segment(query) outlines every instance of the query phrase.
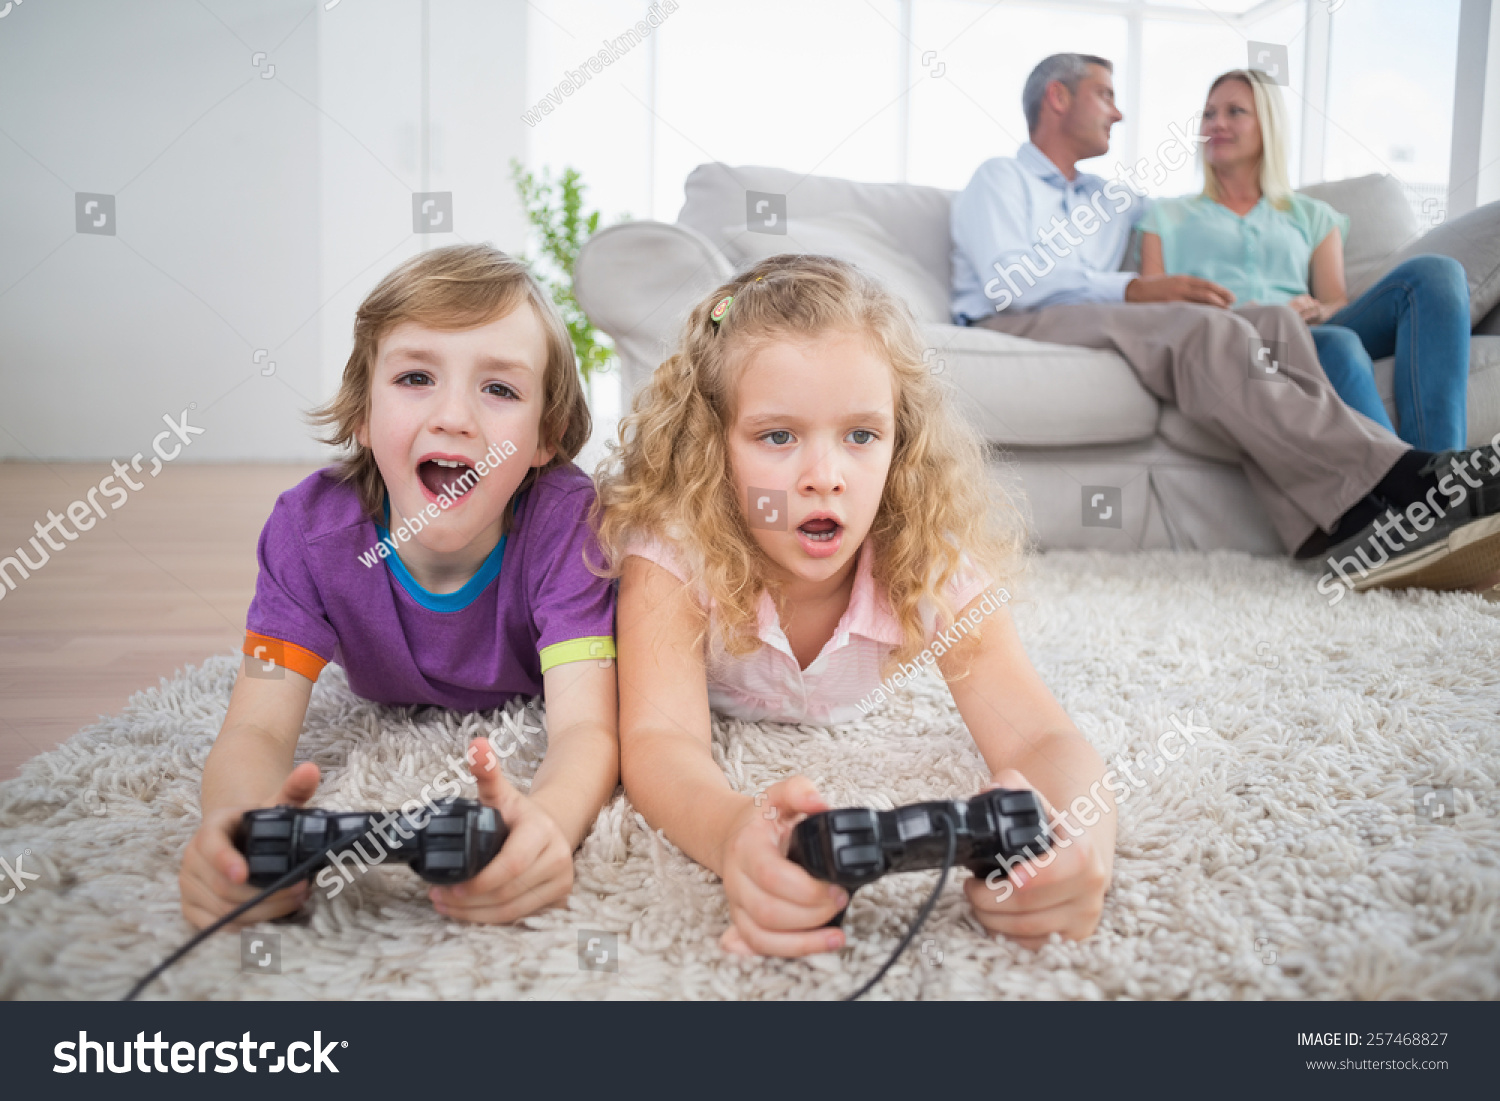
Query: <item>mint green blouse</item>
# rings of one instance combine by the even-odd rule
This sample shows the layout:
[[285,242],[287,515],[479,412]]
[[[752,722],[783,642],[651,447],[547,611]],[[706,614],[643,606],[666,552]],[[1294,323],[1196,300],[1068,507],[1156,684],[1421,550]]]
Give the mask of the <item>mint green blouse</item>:
[[1335,227],[1346,240],[1350,220],[1323,201],[1293,193],[1289,211],[1278,210],[1264,197],[1243,217],[1203,195],[1154,202],[1139,223],[1140,232],[1157,234],[1161,240],[1165,272],[1192,275],[1226,286],[1235,296],[1235,305],[1282,303],[1298,295],[1309,294],[1310,255]]

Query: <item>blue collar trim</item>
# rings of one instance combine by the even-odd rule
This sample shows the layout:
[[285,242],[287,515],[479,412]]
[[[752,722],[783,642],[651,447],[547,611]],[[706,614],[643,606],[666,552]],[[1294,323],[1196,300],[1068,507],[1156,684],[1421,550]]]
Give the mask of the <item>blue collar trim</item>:
[[[421,586],[414,578],[396,552],[396,543],[391,539],[387,527],[377,523],[376,529],[379,540],[387,544],[390,553],[385,560],[386,566],[401,588],[421,607],[437,613],[450,613],[460,611],[470,605],[499,576],[508,536],[503,536],[473,577],[459,589],[450,593],[434,593]],[[388,496],[384,503],[384,518],[388,525],[390,515]]]

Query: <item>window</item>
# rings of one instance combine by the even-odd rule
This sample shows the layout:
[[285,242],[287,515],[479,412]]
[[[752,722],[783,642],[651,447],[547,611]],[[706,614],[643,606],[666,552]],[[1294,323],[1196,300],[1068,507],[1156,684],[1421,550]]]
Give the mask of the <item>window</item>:
[[1425,0],[1419,5],[1396,0],[1346,0],[1332,15],[1324,178],[1337,179],[1377,172],[1391,174],[1403,183],[1422,230],[1443,220],[1447,206],[1460,0]]
[[[1117,99],[1127,118],[1113,130],[1111,152],[1082,167],[1106,175],[1155,153],[1178,130],[1191,129],[1213,76],[1248,64],[1251,41],[1286,48],[1287,163],[1293,185],[1382,171],[1398,176],[1429,223],[1446,198],[1459,0],[1206,0],[1190,5],[1131,0],[763,0],[753,6],[681,2],[643,42],[569,94],[556,92],[565,75],[648,15],[650,0],[530,0],[528,80],[532,105],[552,94],[556,108],[526,127],[530,165],[577,166],[607,222],[623,212],[672,221],[681,205],[683,181],[694,166],[712,160],[868,180],[903,180],[957,190],[985,158],[1011,154],[1027,136],[1019,99],[1025,77],[1042,56],[1064,50],[1094,53],[1114,60]],[[1160,195],[1192,193],[1202,186],[1196,157],[1151,177],[1149,190]],[[1305,127],[1315,140],[1308,146],[1315,163],[1302,164]]]

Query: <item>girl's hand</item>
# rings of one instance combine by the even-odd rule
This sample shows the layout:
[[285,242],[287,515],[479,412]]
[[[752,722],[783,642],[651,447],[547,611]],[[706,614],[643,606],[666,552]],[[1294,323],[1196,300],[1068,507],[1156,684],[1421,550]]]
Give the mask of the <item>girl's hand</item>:
[[1319,324],[1327,320],[1328,314],[1322,302],[1310,295],[1299,295],[1290,299],[1287,304],[1296,311],[1309,326]]
[[[1067,939],[1082,940],[1096,929],[1110,878],[1110,861],[1099,849],[1087,827],[1079,836],[1053,837],[1052,860],[1043,868],[1030,861],[1014,865],[1007,879],[997,881],[994,888],[987,887],[983,876],[974,876],[963,885],[979,922],[990,932],[1007,935],[1029,949],[1039,948],[1054,931]],[[991,786],[1036,790],[1019,771],[1006,769],[995,776]],[[1051,806],[1038,791],[1049,821],[1055,818]]]
[[504,776],[490,742],[482,737],[472,741],[468,754],[482,804],[495,808],[510,831],[499,853],[475,878],[459,885],[431,887],[429,895],[437,912],[457,920],[478,923],[509,923],[565,899],[573,884],[572,848],[559,827],[541,806],[518,791]]
[[733,922],[720,939],[721,947],[735,953],[792,957],[840,949],[845,942],[842,931],[823,927],[848,904],[848,894],[839,887],[815,879],[785,856],[791,830],[804,815],[830,809],[809,780],[799,775],[771,786],[757,805],[748,806],[734,826],[724,848],[722,876]]
[[[179,877],[182,911],[187,921],[200,930],[259,893],[260,888],[247,885],[248,865],[234,844],[234,835],[244,812],[262,807],[234,806],[205,811],[202,824],[185,851]],[[279,917],[301,908],[309,893],[309,883],[305,880],[277,892],[235,921],[233,928]],[[304,762],[288,775],[271,806],[286,804],[301,806],[314,794],[321,776],[316,763]]]

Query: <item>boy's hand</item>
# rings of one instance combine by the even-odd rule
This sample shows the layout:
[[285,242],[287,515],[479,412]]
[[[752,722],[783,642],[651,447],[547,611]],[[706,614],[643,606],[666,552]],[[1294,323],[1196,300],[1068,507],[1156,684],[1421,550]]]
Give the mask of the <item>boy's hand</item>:
[[842,888],[817,880],[785,856],[790,831],[804,815],[830,809],[807,778],[795,776],[770,787],[760,805],[749,806],[736,823],[726,843],[722,876],[733,922],[720,939],[721,947],[735,953],[792,957],[840,949],[845,943],[840,929],[822,928],[848,904],[848,894]]
[[[988,931],[1006,935],[1033,950],[1045,944],[1053,931],[1068,939],[1082,940],[1092,934],[1098,923],[1110,875],[1106,859],[1086,827],[1078,837],[1054,838],[1052,863],[1040,868],[1030,861],[1014,865],[1007,879],[997,881],[994,888],[987,887],[983,875],[970,878],[963,886],[978,920]],[[989,787],[1036,790],[1019,771],[1007,770],[997,773]],[[1037,791],[1050,822],[1055,816],[1048,801]]]
[[497,756],[487,738],[475,738],[468,751],[481,802],[496,809],[510,831],[499,853],[474,879],[452,886],[435,886],[428,892],[437,912],[457,920],[484,923],[508,923],[565,899],[573,884],[572,849],[561,830],[543,808],[513,787],[502,773]]
[[[215,809],[204,814],[202,824],[184,854],[179,876],[183,915],[194,927],[203,928],[259,893],[260,888],[247,885],[248,865],[232,842],[243,813],[263,807],[241,806]],[[308,897],[309,884],[305,881],[280,890],[233,922],[232,929],[275,918],[299,909]],[[321,777],[317,764],[307,761],[289,773],[276,798],[269,805],[303,805],[314,793]]]

